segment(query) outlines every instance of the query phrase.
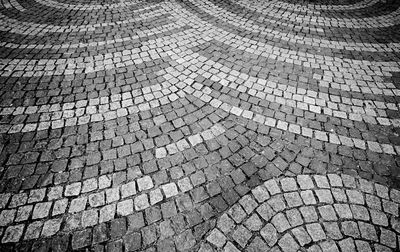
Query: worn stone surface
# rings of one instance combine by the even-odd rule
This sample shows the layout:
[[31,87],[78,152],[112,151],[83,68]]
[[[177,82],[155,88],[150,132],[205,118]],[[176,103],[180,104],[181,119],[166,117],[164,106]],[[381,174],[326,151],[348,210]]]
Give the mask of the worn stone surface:
[[277,1],[233,0],[120,0],[73,0],[1,0],[0,8],[0,251],[307,251],[399,251],[400,160],[399,113],[400,62],[399,1],[359,0]]

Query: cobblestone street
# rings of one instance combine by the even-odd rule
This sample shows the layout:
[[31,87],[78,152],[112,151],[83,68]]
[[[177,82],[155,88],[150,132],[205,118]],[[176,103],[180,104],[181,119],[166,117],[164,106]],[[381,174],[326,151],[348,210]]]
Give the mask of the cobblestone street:
[[295,252],[400,251],[400,0],[70,0],[0,0],[0,251],[37,251],[44,252],[85,251],[108,252],[126,251],[167,252],[171,251],[278,252]]

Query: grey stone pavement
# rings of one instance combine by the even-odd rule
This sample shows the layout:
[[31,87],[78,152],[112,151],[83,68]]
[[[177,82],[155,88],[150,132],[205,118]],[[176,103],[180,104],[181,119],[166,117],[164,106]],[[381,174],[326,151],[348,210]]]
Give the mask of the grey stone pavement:
[[0,251],[148,251],[243,251],[247,252],[266,251],[400,251],[400,111],[400,1],[394,0],[167,0],[0,0]]

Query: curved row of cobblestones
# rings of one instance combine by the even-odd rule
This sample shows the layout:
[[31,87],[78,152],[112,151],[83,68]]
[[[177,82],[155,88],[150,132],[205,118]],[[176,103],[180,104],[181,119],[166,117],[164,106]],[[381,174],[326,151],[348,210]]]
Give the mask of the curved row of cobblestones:
[[363,179],[356,179],[347,175],[327,174],[329,175],[301,175],[268,180],[262,185],[255,188],[248,194],[243,197],[218,219],[216,226],[207,237],[207,243],[203,245],[203,249],[210,246],[233,251],[240,251],[246,248],[255,251],[275,251],[280,249],[284,251],[326,251],[345,251],[349,250],[370,251],[374,250],[378,251],[399,248],[398,238],[400,233],[399,210],[399,191],[390,189],[379,184],[375,184]]

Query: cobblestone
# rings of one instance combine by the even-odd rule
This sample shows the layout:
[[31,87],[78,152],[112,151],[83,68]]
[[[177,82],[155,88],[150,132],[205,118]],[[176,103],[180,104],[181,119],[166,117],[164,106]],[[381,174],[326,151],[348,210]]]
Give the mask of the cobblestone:
[[2,0],[0,18],[0,251],[314,251],[399,251],[399,184],[397,169],[400,165],[399,109],[400,79],[398,19],[400,3],[392,0],[251,1],[247,0],[118,1]]

